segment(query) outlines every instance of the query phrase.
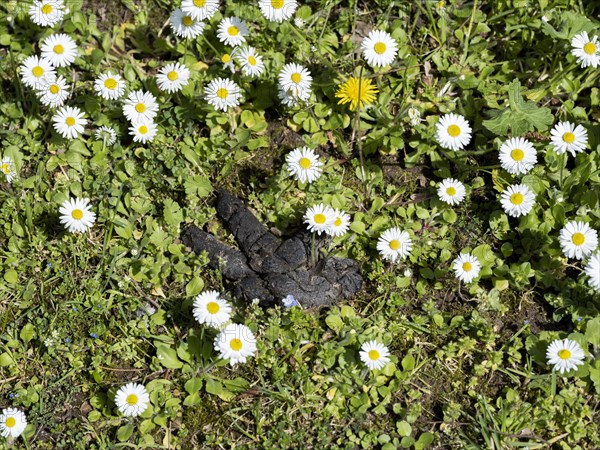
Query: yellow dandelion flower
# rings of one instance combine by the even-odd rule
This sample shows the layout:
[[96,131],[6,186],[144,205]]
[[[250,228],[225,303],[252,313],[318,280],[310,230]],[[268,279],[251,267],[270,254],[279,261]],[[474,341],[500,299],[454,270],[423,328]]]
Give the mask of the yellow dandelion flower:
[[377,90],[370,79],[350,77],[346,82],[341,85],[335,94],[336,98],[340,98],[337,104],[343,104],[350,103],[349,108],[354,111],[358,106],[362,109],[365,105],[372,104],[376,99]]

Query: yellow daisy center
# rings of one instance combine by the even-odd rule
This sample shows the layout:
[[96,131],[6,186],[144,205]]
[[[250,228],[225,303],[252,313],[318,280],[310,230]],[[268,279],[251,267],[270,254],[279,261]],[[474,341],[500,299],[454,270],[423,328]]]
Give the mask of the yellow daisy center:
[[379,92],[373,85],[371,80],[369,79],[350,77],[347,81],[340,86],[335,96],[340,99],[337,104],[350,103],[350,109],[355,110],[358,105],[361,109],[366,104],[372,104],[375,100],[375,94]]
[[314,215],[314,222],[321,225],[322,223],[323,225],[326,221],[326,217],[324,214],[318,213]]
[[374,361],[379,359],[380,358],[380,354],[377,350],[373,349],[368,352],[368,354],[369,358]]
[[36,66],[32,69],[32,73],[34,77],[39,78],[43,76],[44,74],[44,69],[40,66]]
[[570,144],[574,142],[575,140],[575,135],[571,132],[565,132],[562,137],[564,142],[568,144]]
[[573,234],[571,239],[573,244],[577,246],[581,246],[585,241],[585,237],[583,233],[577,232]]
[[518,193],[513,193],[510,198],[511,203],[515,205],[519,205],[523,203],[524,199],[524,198],[523,194],[516,192]]
[[76,122],[75,118],[71,117],[67,117],[65,121],[66,125],[70,126],[74,126]]
[[589,55],[591,55],[595,54],[597,49],[595,44],[591,42],[587,43],[583,46],[583,48],[584,52]]
[[382,42],[377,42],[374,46],[373,48],[375,52],[376,53],[380,55],[384,53],[386,50],[386,44]]
[[234,27],[233,25],[228,28],[227,33],[231,36],[236,36],[239,34],[239,30],[235,25]]
[[571,356],[571,352],[567,349],[561,349],[558,353],[559,358],[560,358],[564,360],[569,359]]
[[241,350],[243,344],[241,340],[237,338],[233,338],[230,342],[230,346],[232,350],[237,351]]
[[11,428],[15,426],[16,424],[16,419],[13,417],[8,417],[5,422],[6,427]]
[[50,4],[44,4],[41,9],[41,10],[44,15],[48,15],[48,14],[52,13],[53,9],[52,5]]
[[216,314],[220,311],[220,307],[218,303],[216,302],[209,302],[207,305],[207,311],[211,314]]
[[178,73],[175,71],[171,71],[167,74],[167,78],[171,81],[174,81],[178,79],[179,77]]
[[225,88],[219,88],[217,91],[216,95],[221,99],[226,99],[228,96],[228,90]]
[[206,0],[194,0],[193,2],[196,7],[201,8],[205,6],[206,2]]
[[191,16],[184,16],[182,19],[182,23],[183,25],[188,27],[192,25],[193,23],[193,18],[192,20]]
[[5,163],[0,166],[0,170],[7,175],[10,174],[10,165],[7,163]]
[[141,125],[138,130],[140,133],[141,134],[147,134],[148,132],[149,131],[147,126],[143,125]]
[[519,161],[523,160],[525,154],[523,150],[516,148],[511,151],[511,157],[513,160],[518,162]]
[[446,189],[446,191],[447,195],[451,196],[455,196],[457,192],[455,188],[451,186]]
[[229,54],[224,54],[221,59],[223,63],[229,63],[231,60],[231,55]]
[[338,227],[342,225],[342,219],[338,217],[334,222],[334,226]]
[[83,211],[79,209],[74,209],[71,214],[72,218],[76,220],[81,220],[83,217]]
[[394,239],[389,242],[389,247],[390,249],[395,251],[399,249],[401,245],[399,241],[395,239]]
[[49,87],[49,91],[53,94],[57,94],[60,90],[59,86],[57,84],[53,84]]
[[274,9],[280,9],[282,8],[284,4],[284,0],[271,0],[271,4]]
[[299,164],[301,168],[306,170],[311,168],[311,162],[309,158],[304,157],[299,160]]
[[291,76],[291,80],[295,83],[297,84],[301,81],[301,77],[300,73],[293,73]]
[[139,113],[141,113],[145,112],[146,108],[145,104],[141,103],[137,103],[135,106],[135,111]]
[[471,263],[469,262],[464,262],[462,266],[463,270],[466,272],[467,272],[471,271],[473,267]]
[[248,63],[253,66],[255,66],[257,63],[256,58],[254,56],[250,55],[249,57],[248,55]]
[[107,78],[104,82],[104,87],[106,87],[108,89],[112,90],[116,88],[118,83],[117,82],[114,78]]
[[454,138],[459,136],[461,132],[461,130],[459,126],[455,124],[451,124],[447,129],[448,134],[452,137]]
[[134,394],[131,394],[127,396],[126,401],[128,405],[133,406],[137,404],[138,402],[138,396]]
[[64,52],[64,47],[62,45],[58,44],[56,45],[55,45],[53,49],[54,53],[59,54],[65,53]]

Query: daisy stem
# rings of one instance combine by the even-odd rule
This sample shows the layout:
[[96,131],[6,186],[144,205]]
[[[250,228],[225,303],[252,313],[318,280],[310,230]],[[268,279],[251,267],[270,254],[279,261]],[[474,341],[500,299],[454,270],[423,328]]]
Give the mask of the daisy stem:
[[313,231],[311,241],[311,265],[313,268],[316,264],[316,260],[315,241],[316,241],[315,237],[315,233]]
[[475,13],[477,9],[477,0],[474,0],[468,29],[466,34],[464,38],[465,39],[464,46],[463,54],[461,58],[461,65],[465,65],[464,64],[467,58],[469,48],[470,40],[470,36],[472,31]]
[[[351,150],[353,149],[355,140],[358,133],[358,142],[357,142],[359,157],[362,181],[366,183],[366,175],[364,165],[364,158],[362,144],[359,127],[360,125],[361,93],[362,81],[362,77],[364,66],[361,66],[359,74],[358,91],[357,95],[358,99],[357,106],[351,140],[350,146]],[[370,186],[368,183],[367,188],[370,192]]]
[[556,395],[556,369],[554,369],[552,370],[551,389],[551,396],[554,398]]
[[561,190],[563,189],[564,175],[564,169],[566,165],[566,158],[567,154],[565,150],[560,156],[560,171],[559,182],[559,186]]
[[208,40],[204,34],[202,34],[202,36],[204,40],[214,52],[216,57],[218,55],[219,55],[220,52],[214,47],[212,43]]

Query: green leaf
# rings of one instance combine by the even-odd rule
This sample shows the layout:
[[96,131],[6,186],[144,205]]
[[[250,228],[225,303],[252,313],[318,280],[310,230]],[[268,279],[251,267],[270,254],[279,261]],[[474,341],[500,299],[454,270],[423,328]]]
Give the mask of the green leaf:
[[35,334],[35,332],[33,324],[29,323],[28,322],[21,330],[20,335],[20,339],[25,343],[27,343],[32,340]]
[[163,366],[167,368],[176,369],[181,368],[184,364],[177,358],[177,354],[174,349],[163,343],[158,343],[155,341],[157,356]]
[[197,392],[201,389],[203,382],[203,380],[199,378],[193,377],[185,383],[184,387],[186,391],[190,394]]
[[5,367],[10,366],[15,364],[15,363],[13,359],[8,352],[5,352],[0,355],[0,367]]
[[204,197],[209,195],[212,190],[212,186],[209,179],[204,176],[193,176],[186,181],[184,185],[187,195],[195,195],[199,197]]
[[163,211],[165,222],[171,226],[178,227],[183,220],[183,213],[178,203],[170,199],[166,199],[164,202],[164,209]]
[[186,286],[186,295],[190,297],[198,295],[202,290],[204,286],[204,284],[203,280],[199,276],[195,275],[192,279]]
[[13,269],[8,269],[4,274],[4,280],[9,283],[14,284],[18,283],[18,275],[17,271]]
[[133,432],[133,425],[130,423],[121,427],[117,430],[117,438],[120,442],[124,442],[128,440],[131,436]]
[[551,126],[554,121],[554,117],[550,109],[545,107],[539,107],[533,102],[525,102],[522,98],[520,81],[516,79],[508,86],[509,108],[501,112],[496,111],[491,113],[496,116],[491,119],[483,121],[483,125],[489,130],[495,134],[501,136],[505,136],[510,128],[513,136],[519,136],[527,132],[536,130],[541,131],[545,131]]
[[410,424],[406,421],[398,421],[396,424],[397,430],[400,436],[406,437],[411,435],[412,429]]
[[586,340],[590,343],[595,347],[600,346],[600,317],[597,317],[587,322],[586,330],[585,334]]
[[422,450],[426,448],[434,441],[434,437],[433,433],[429,432],[425,432],[420,435],[419,439],[415,442],[414,447],[415,445],[415,450]]
[[402,361],[401,363],[404,370],[405,371],[409,371],[413,369],[414,369],[415,364],[415,360],[413,356],[409,354],[410,355],[405,356]]
[[342,319],[341,318],[338,314],[331,314],[326,317],[325,321],[328,326],[333,330],[337,332],[339,332],[342,328],[344,324]]

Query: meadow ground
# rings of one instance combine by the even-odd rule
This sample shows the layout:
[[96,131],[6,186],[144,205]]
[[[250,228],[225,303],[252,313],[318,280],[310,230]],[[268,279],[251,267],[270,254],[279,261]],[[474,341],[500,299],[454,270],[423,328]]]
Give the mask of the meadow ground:
[[[600,337],[600,265],[596,230],[600,230],[600,74],[600,4],[583,0],[365,1],[328,0],[220,2],[195,32],[190,11],[179,16],[179,33],[199,33],[187,39],[176,34],[170,17],[180,3],[163,0],[67,0],[68,11],[52,27],[35,24],[28,11],[58,3],[8,0],[0,5],[0,222],[0,408],[0,430],[4,436],[16,430],[9,407],[25,413],[27,426],[17,438],[1,438],[0,448],[47,449],[189,449],[200,448],[333,449],[460,448],[599,449]],[[235,241],[215,212],[216,191],[223,187],[239,197],[274,235],[285,238],[306,229],[306,211],[319,203],[349,214],[348,229],[324,240],[311,259],[333,256],[357,260],[364,281],[356,296],[322,308],[259,305],[233,297],[231,285],[205,254],[196,255],[181,242],[182,231],[193,224],[234,247]],[[237,365],[213,345],[220,329],[197,323],[195,297],[209,290],[216,290],[232,305],[231,322],[246,325],[256,339],[256,351]],[[44,53],[44,40],[61,32],[76,41],[74,59],[55,69],[69,95],[64,101],[51,96],[58,78],[37,76],[24,60]],[[114,396],[129,382],[143,385],[150,397],[141,415],[127,418]],[[123,109],[125,98],[136,90],[152,93],[158,108],[155,115]],[[372,339],[390,349],[389,362],[377,355],[382,367],[370,371],[359,351]],[[109,72],[126,86],[121,99],[102,98],[95,81]],[[292,150],[305,146],[314,151],[310,180],[305,161],[294,166],[302,181],[290,175]],[[61,102],[84,113],[83,132],[68,120],[77,113],[61,110]],[[89,199],[89,206],[60,212],[68,198]],[[69,53],[48,46],[55,66]],[[112,127],[118,136],[113,144],[110,133],[96,134],[101,126]],[[222,20],[235,16],[245,21],[234,29]],[[286,15],[278,22],[264,16],[262,10]],[[382,241],[391,227],[406,232]],[[370,40],[373,29],[390,33]],[[547,355],[551,342],[565,340]],[[162,69],[175,61],[186,67]]]

